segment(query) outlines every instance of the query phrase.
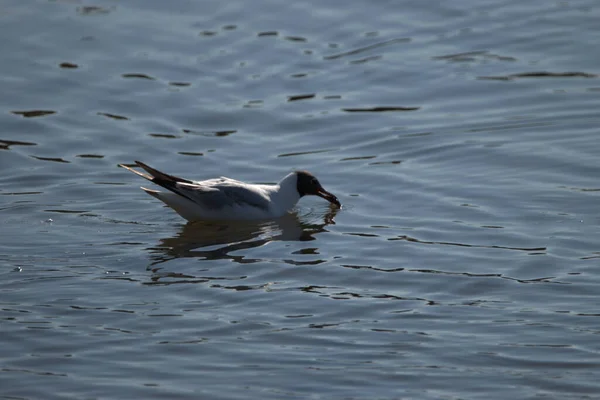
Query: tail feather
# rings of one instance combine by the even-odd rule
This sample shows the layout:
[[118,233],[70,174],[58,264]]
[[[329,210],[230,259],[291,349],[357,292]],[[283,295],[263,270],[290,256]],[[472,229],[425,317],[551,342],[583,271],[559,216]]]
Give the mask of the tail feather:
[[118,164],[118,166],[123,168],[133,173],[146,179],[152,181],[153,179],[153,177],[140,172],[124,164]]
[[198,219],[198,214],[194,211],[195,209],[193,205],[188,198],[185,197],[176,193],[168,192],[163,192],[142,187],[145,192],[161,201],[171,208],[184,218],[191,221],[192,220]]
[[143,190],[148,194],[156,198],[160,199],[160,197],[159,197],[161,192],[160,192],[156,190],[150,189],[143,187],[140,188]]
[[147,172],[149,174],[145,174],[134,169],[127,165],[123,164],[118,164],[118,166],[123,168],[157,184],[163,186],[166,184],[184,183],[193,184],[193,182],[189,180],[171,175],[162,172],[155,169],[151,167],[146,164],[139,161],[135,161],[136,164]]
[[[193,201],[185,191],[182,191],[178,184],[193,184],[193,181],[167,174],[157,170],[139,161],[134,161],[138,166],[145,170],[149,174],[145,174],[123,164],[119,164],[119,166],[128,170],[144,178],[189,200]],[[153,191],[145,188],[141,188],[151,195],[160,199],[161,192]]]
[[159,182],[180,183],[193,183],[192,181],[182,178],[167,174],[157,170],[139,161],[135,161],[136,164],[150,174],[153,178],[149,179],[156,183],[160,185],[162,184]]

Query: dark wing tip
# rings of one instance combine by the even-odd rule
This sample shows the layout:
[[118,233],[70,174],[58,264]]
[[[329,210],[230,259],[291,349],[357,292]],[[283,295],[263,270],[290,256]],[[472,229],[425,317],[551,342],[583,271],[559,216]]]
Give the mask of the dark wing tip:
[[152,181],[153,179],[153,177],[145,174],[136,170],[125,164],[118,164],[118,166],[136,174],[148,180]]

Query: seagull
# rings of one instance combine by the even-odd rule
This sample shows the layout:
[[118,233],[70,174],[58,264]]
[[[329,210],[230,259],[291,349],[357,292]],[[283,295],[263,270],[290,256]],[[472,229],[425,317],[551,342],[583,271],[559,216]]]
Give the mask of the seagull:
[[140,187],[148,194],[162,201],[185,219],[189,221],[208,220],[254,220],[278,218],[284,215],[294,207],[301,197],[308,195],[316,195],[341,208],[341,204],[336,196],[325,190],[316,177],[307,171],[294,171],[283,178],[279,183],[274,185],[256,184],[251,184],[224,177],[200,181],[189,180],[164,173],[153,168],[139,161],[134,162],[149,174],[140,172],[124,164],[118,165],[170,191],[166,192]]

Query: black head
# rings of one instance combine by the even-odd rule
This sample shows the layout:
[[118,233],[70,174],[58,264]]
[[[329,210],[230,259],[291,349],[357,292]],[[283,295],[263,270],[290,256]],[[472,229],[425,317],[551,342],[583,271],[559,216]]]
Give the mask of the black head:
[[335,206],[341,207],[340,203],[336,196],[325,190],[321,185],[317,178],[308,171],[296,171],[297,179],[297,190],[301,198],[305,195],[315,195],[323,198],[327,200],[331,203],[337,205]]

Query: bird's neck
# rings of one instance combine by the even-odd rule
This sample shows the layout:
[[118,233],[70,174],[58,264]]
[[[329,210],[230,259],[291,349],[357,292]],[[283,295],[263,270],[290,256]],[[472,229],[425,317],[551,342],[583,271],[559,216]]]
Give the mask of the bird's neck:
[[297,175],[294,173],[290,173],[279,182],[271,196],[272,199],[277,206],[281,214],[283,214],[288,211],[296,205],[300,198],[297,188]]

